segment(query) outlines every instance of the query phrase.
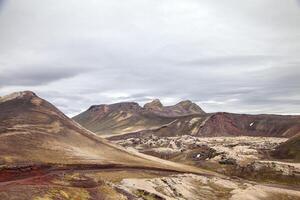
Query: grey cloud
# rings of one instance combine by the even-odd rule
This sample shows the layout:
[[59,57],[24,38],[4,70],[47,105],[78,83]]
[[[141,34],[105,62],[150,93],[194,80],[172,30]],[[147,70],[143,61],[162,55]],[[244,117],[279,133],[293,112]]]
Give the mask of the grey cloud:
[[153,98],[161,98],[165,104],[171,104],[184,99],[190,99],[201,104],[209,112],[221,111],[259,113],[263,112],[276,113],[299,113],[300,109],[298,105],[300,90],[299,86],[300,18],[299,6],[295,0],[247,0],[243,1],[231,0],[224,2],[213,0],[193,0],[189,1],[173,0],[152,1],[148,0],[131,0],[124,2],[119,0],[82,2],[78,0],[63,0],[58,3],[48,1],[30,0],[24,2],[8,1],[4,3],[0,12],[0,93],[26,89],[33,90],[56,105],[69,115],[73,115],[87,108],[92,104],[109,103],[120,101],[137,101],[142,104]]
[[0,74],[0,86],[4,87],[5,86],[21,86],[19,85],[26,86],[41,85],[67,78],[73,77],[81,73],[83,69],[77,69],[75,68],[67,70],[63,67],[58,67],[48,66],[42,65],[44,66],[32,67],[28,68],[28,67],[24,67],[24,69],[20,68],[17,68],[12,70],[8,69],[4,71]]
[[184,62],[179,62],[176,64],[181,65],[193,66],[212,67],[224,67],[233,66],[241,68],[242,67],[246,65],[247,67],[250,65],[257,65],[271,61],[277,60],[280,59],[274,56],[256,55],[243,55],[239,56],[237,55],[235,56],[223,56],[219,57],[205,58],[197,60],[193,60]]
[[5,0],[0,0],[0,10],[2,5],[3,5],[4,1]]

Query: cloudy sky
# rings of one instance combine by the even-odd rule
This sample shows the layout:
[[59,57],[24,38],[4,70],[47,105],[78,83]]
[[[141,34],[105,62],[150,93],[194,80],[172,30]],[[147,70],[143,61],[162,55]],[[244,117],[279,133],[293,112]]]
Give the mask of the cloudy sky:
[[0,96],[19,90],[32,90],[57,106],[70,116],[87,109],[90,105],[123,101],[136,101],[142,104],[154,98],[160,98],[164,104],[168,105],[187,99],[197,102],[206,112],[224,111],[244,113],[300,114],[300,2],[295,0],[178,0],[91,0],[87,1],[71,0],[0,0]]

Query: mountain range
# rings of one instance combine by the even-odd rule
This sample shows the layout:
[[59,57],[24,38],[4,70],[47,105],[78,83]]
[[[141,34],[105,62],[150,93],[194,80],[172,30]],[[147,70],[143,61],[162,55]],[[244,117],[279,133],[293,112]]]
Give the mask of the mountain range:
[[146,104],[142,107],[138,104],[134,102],[126,102],[107,105],[105,104],[92,106],[87,110],[72,118],[83,126],[99,135],[112,138],[122,138],[134,135],[139,136],[148,136],[152,134],[159,136],[169,136],[190,135],[202,137],[225,136],[254,136],[277,137],[291,137],[300,132],[300,116],[282,115],[271,115],[263,114],[259,115],[239,114],[221,112],[215,113],[206,113],[196,104],[189,101],[184,101],[172,106],[163,106],[158,99]]

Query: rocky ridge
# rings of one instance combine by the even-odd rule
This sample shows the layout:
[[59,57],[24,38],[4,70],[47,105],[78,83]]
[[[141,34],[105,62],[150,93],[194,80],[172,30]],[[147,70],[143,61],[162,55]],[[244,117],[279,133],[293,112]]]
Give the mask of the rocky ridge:
[[300,132],[300,116],[276,115],[258,115],[238,114],[221,112],[217,113],[206,113],[197,105],[189,101],[184,101],[172,106],[163,106],[158,99],[144,105],[144,107],[140,107],[137,103],[131,102],[120,103],[108,105],[91,106],[88,110],[72,118],[86,128],[98,134],[114,140],[132,137],[146,137],[151,135],[155,135],[161,137],[168,137],[184,135],[189,135],[201,137],[232,136],[251,136],[274,137],[292,137]]

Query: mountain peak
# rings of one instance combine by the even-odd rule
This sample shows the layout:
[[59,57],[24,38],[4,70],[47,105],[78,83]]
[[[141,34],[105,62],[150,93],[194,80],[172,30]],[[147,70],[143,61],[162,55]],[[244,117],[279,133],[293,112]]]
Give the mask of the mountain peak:
[[189,100],[185,100],[178,103],[172,106],[163,106],[163,104],[158,99],[154,99],[153,101],[144,105],[144,109],[155,113],[159,115],[166,116],[177,116],[193,114],[204,114],[205,112],[196,104]]
[[163,105],[159,99],[154,99],[154,100],[150,102],[145,104],[144,107],[146,109],[160,109],[164,106]]
[[34,92],[30,91],[22,91],[18,92],[15,92],[8,95],[7,95],[0,97],[0,103],[6,102],[14,99],[21,99],[27,97],[37,97],[37,96]]
[[193,102],[189,100],[185,100],[180,102],[176,105],[189,105],[193,104]]
[[175,107],[180,107],[189,112],[194,113],[199,113],[203,114],[205,113],[197,104],[192,102],[193,101],[187,100],[183,101],[182,101],[175,105]]
[[96,111],[101,110],[110,110],[108,109],[113,110],[119,109],[122,110],[139,109],[140,107],[138,103],[134,102],[119,102],[121,103],[108,104],[92,105],[88,110]]

